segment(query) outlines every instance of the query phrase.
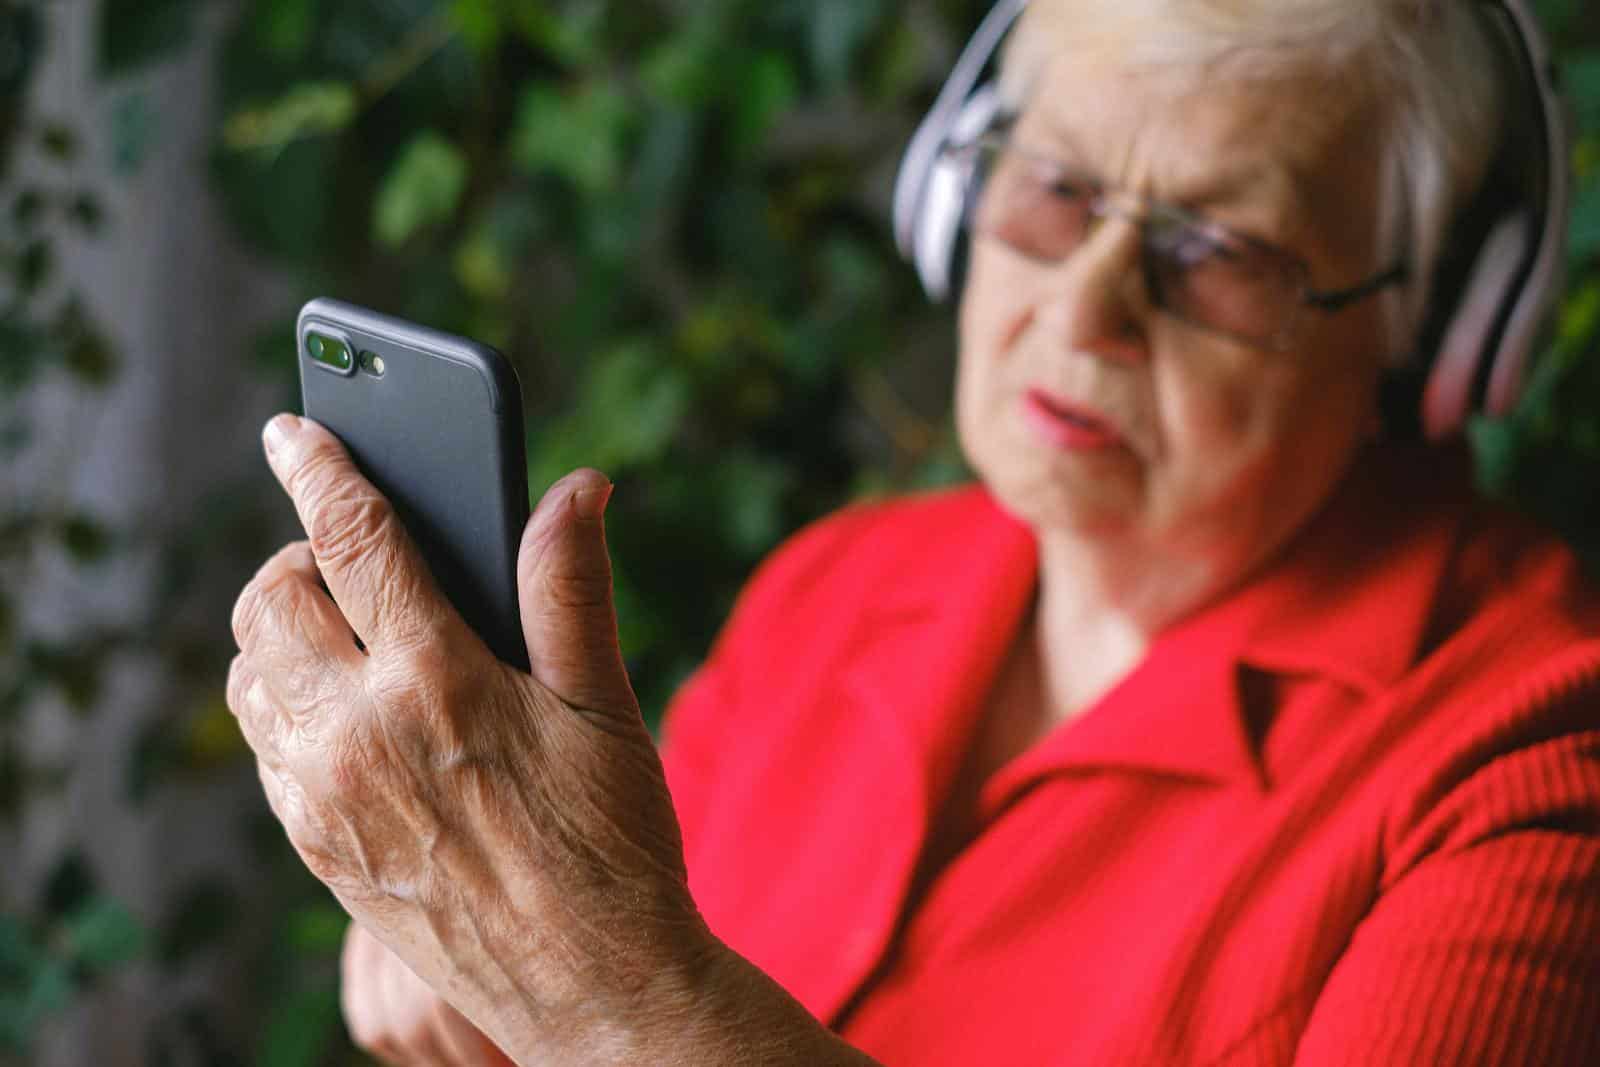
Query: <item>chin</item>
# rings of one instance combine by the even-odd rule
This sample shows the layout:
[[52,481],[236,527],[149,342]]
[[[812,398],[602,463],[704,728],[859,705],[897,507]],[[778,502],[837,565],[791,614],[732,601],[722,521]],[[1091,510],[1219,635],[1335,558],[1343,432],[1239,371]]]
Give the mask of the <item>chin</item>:
[[1137,525],[1140,501],[1136,480],[1122,465],[1112,467],[1102,463],[1082,463],[1071,457],[1058,457],[1002,437],[972,446],[963,440],[969,464],[1000,507],[1042,535],[1049,533],[1114,537]]

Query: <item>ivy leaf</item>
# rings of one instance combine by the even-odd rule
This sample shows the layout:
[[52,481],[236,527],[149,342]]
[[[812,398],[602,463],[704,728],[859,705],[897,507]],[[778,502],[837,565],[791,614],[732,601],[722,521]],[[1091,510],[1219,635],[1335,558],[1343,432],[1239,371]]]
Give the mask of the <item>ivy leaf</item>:
[[709,17],[700,17],[669,36],[644,57],[640,65],[640,80],[657,98],[687,107],[704,107],[715,93],[726,70],[723,42],[719,41],[715,20]]
[[115,173],[123,177],[129,177],[138,170],[156,142],[158,125],[156,114],[146,94],[136,91],[120,98],[113,107],[110,117],[110,137],[112,145],[112,166]]
[[311,39],[317,0],[273,0],[273,3],[255,4],[255,37],[272,53],[289,61],[303,55]]
[[852,65],[858,52],[881,21],[885,12],[884,0],[814,0],[810,15],[810,49],[818,81],[829,91],[838,91],[849,82]]
[[27,187],[18,193],[12,204],[11,215],[14,223],[18,229],[32,227],[42,215],[45,204],[45,195],[37,187]]
[[449,13],[451,22],[469,46],[481,53],[491,53],[499,44],[503,31],[499,9],[501,5],[495,0],[453,0]]
[[188,720],[177,752],[179,765],[190,770],[204,770],[233,764],[240,758],[248,754],[250,750],[239,728],[237,720],[229,709],[221,694],[202,704],[198,713]]
[[77,963],[91,974],[99,974],[143,955],[146,939],[145,930],[122,905],[109,897],[96,896],[69,918],[66,923],[70,949]]
[[577,67],[589,66],[599,58],[602,32],[606,24],[606,0],[579,0],[566,4],[561,11],[553,11],[549,3],[520,3],[512,5],[510,13],[514,26],[528,42],[568,66]]
[[331,982],[322,981],[311,984],[290,985],[283,988],[270,1008],[254,1062],[259,1067],[303,1067],[324,1062],[337,1032],[340,1007],[337,987]]
[[358,100],[354,87],[342,82],[323,81],[297,84],[273,102],[239,110],[228,118],[223,129],[223,144],[236,151],[259,149],[278,150],[295,141],[337,132],[347,127],[357,114]]
[[224,881],[208,877],[187,886],[170,911],[163,930],[158,954],[162,963],[169,967],[183,963],[199,950],[219,942],[238,920],[241,905],[238,896]]
[[[15,416],[0,424],[0,460],[16,458],[32,441],[32,426],[24,417]],[[0,367],[0,384],[4,384],[5,378],[3,367]],[[3,362],[3,355],[0,355],[0,362]]]
[[577,411],[544,434],[545,445],[534,452],[534,482],[548,485],[578,464],[592,464],[617,477],[630,468],[659,458],[674,438],[692,402],[690,384],[683,372],[663,358],[661,351],[647,341],[635,341],[616,348],[596,363],[584,383]]
[[792,108],[800,92],[799,77],[787,57],[782,52],[768,51],[755,56],[745,71],[734,107],[734,118],[731,135],[735,151],[743,155],[748,155],[759,149],[782,114]]
[[79,193],[72,198],[67,207],[68,217],[86,233],[93,235],[101,229],[104,219],[104,212],[97,198],[88,193]]
[[62,546],[73,560],[81,564],[93,564],[104,560],[112,548],[112,538],[107,528],[95,520],[83,515],[72,515],[63,520],[59,528],[59,539]]
[[523,171],[534,174],[546,172],[557,174],[587,193],[601,193],[616,187],[622,170],[622,145],[631,112],[621,91],[608,83],[592,83],[569,97],[546,85],[529,86],[520,100],[510,147],[512,158]]
[[107,384],[114,378],[117,368],[117,360],[108,342],[98,331],[85,324],[72,335],[63,353],[63,360],[67,371],[84,384],[99,387]]
[[101,6],[98,28],[98,64],[102,76],[122,76],[174,53],[188,43],[192,35],[196,0],[106,0]]
[[1590,130],[1600,127],[1600,51],[1587,51],[1568,59],[1563,65],[1562,74],[1568,96],[1572,102],[1580,128]]
[[29,324],[11,316],[0,318],[0,386],[10,391],[19,390],[34,379],[42,365],[50,355],[45,337]]
[[456,148],[435,132],[425,131],[411,140],[385,178],[378,192],[373,214],[373,231],[378,240],[391,247],[397,247],[423,227],[448,219],[455,212],[466,184],[467,162]]
[[45,241],[41,239],[29,242],[18,257],[14,270],[18,288],[24,295],[30,295],[36,292],[50,279],[54,265],[54,258],[51,246]]
[[59,162],[70,162],[78,155],[78,138],[71,128],[61,123],[52,123],[47,125],[40,131],[39,138],[40,149],[48,157]]
[[285,940],[300,956],[321,957],[338,957],[346,932],[351,919],[340,907],[329,905],[303,907],[287,917],[285,924]]
[[94,895],[96,881],[87,860],[81,851],[74,848],[62,855],[56,862],[44,884],[40,906],[45,915],[52,917],[65,917],[83,908]]

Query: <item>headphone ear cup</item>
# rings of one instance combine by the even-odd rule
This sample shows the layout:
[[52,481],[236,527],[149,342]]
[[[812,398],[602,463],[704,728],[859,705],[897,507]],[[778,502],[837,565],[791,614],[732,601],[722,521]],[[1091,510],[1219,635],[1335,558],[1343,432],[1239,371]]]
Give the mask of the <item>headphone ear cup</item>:
[[1463,426],[1487,375],[1509,359],[1521,365],[1520,355],[1501,351],[1501,338],[1509,301],[1519,292],[1518,279],[1529,257],[1532,224],[1527,212],[1518,212],[1502,219],[1491,228],[1443,333],[1422,397],[1422,424],[1427,437],[1436,440],[1452,435]]
[[[920,203],[916,208],[911,233],[911,258],[929,298],[939,302],[947,299],[960,287],[959,250],[970,201],[975,193],[976,177],[974,159],[940,150],[933,158]],[[978,90],[956,115],[944,140],[945,144],[961,144],[976,138],[992,125],[1000,109],[997,87],[988,84]]]

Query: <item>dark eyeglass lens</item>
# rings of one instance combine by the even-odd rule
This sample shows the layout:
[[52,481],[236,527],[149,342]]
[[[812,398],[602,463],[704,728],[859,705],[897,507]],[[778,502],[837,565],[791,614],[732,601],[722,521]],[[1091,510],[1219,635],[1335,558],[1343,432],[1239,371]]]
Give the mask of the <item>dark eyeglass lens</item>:
[[1173,219],[1160,224],[1153,219],[1146,223],[1146,268],[1155,301],[1183,319],[1256,341],[1273,341],[1280,335],[1293,308],[1295,293],[1280,264],[1249,246],[1230,246],[1212,239],[1197,227]]
[[1087,225],[1089,193],[1085,187],[1044,171],[1041,167],[1012,153],[1001,152],[988,163],[988,178],[977,216],[977,226],[1030,258],[1051,262],[1067,257],[1081,243]]

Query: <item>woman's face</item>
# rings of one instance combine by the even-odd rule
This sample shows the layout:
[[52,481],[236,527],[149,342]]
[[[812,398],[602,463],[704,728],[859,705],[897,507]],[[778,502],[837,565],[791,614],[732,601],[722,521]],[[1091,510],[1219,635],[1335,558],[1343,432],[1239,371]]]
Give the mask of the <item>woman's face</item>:
[[[1236,571],[1254,564],[1295,531],[1327,496],[1376,422],[1376,386],[1385,355],[1380,300],[1371,297],[1335,314],[1305,308],[1288,351],[1265,350],[1192,324],[1154,306],[1142,280],[1138,225],[1114,214],[1092,229],[1074,253],[1057,264],[1040,263],[980,230],[974,237],[970,274],[962,306],[957,401],[958,426],[967,456],[999,501],[1046,537],[1063,536],[1118,548],[1177,554]],[[1344,88],[1324,82],[1217,85],[1121,71],[1107,60],[1079,57],[1054,62],[1009,136],[1011,143],[1093,177],[1105,186],[1184,208],[1302,257],[1318,290],[1349,288],[1387,267],[1392,250],[1376,247],[1380,176],[1376,114]]]

